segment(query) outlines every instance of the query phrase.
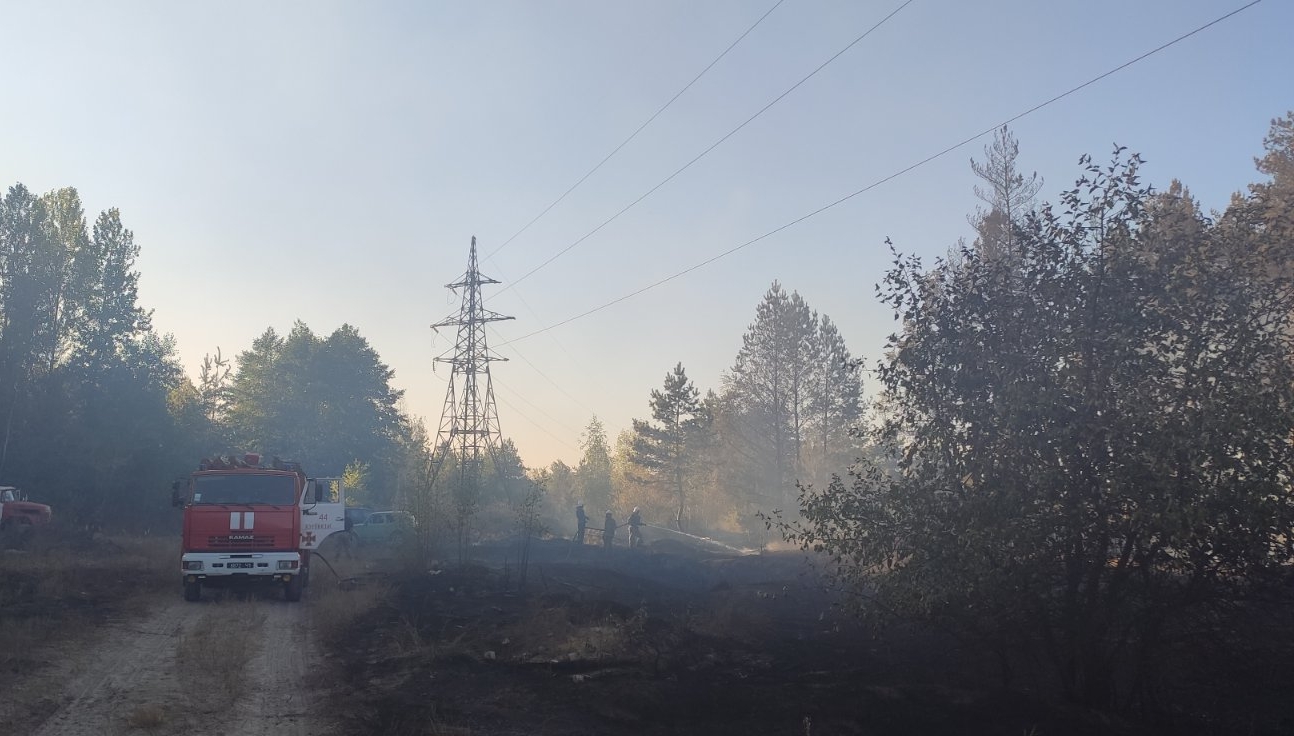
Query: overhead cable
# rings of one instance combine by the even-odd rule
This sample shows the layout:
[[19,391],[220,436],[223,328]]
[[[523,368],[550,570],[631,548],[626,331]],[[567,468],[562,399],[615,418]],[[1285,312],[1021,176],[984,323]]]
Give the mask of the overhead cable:
[[557,198],[515,233],[487,255],[487,258],[491,258],[523,233],[564,199],[629,143],[699,80],[772,13],[785,0],[778,1],[761,16],[690,81],[608,154]]
[[902,4],[829,58],[812,71],[757,111],[743,122],[724,135],[660,182],[638,197],[584,235],[499,291],[499,295],[506,292],[571,250],[664,186],[756,119],[860,42],[915,0],[906,0]]
[[894,179],[932,162],[1001,128],[1055,103],[1151,56],[1195,35],[1258,4],[1261,0],[1252,1],[1078,85],[984,130],[968,137],[906,167],[765,233],[655,282],[579,314],[500,344],[508,345],[568,324],[642,294],[724,258],[831,209]]

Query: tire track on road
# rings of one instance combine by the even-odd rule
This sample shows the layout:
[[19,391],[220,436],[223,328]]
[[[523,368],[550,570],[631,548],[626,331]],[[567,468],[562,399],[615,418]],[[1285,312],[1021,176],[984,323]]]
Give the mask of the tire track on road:
[[136,625],[124,630],[124,635],[110,634],[94,649],[60,664],[61,676],[67,684],[63,690],[64,703],[34,732],[34,736],[99,736],[124,730],[126,720],[135,709],[174,701],[180,694],[174,671],[175,644],[195,619],[179,600],[162,604]]
[[[156,736],[308,736],[325,736],[335,732],[322,709],[327,695],[309,684],[308,675],[320,661],[309,624],[309,603],[286,603],[268,596],[243,603],[212,601],[189,603],[177,599],[161,601],[137,621],[121,622],[93,648],[68,657],[44,681],[64,684],[61,693],[50,693],[61,705],[32,732],[32,736],[104,736],[142,733],[139,721],[153,717],[146,732]],[[194,655],[192,641],[181,647],[186,638],[213,629],[243,631],[253,637],[248,658],[232,676],[241,678],[235,693],[222,692],[217,652],[208,663],[201,649]],[[206,647],[220,647],[220,636],[203,641]],[[197,657],[198,661],[179,662],[181,651]]]

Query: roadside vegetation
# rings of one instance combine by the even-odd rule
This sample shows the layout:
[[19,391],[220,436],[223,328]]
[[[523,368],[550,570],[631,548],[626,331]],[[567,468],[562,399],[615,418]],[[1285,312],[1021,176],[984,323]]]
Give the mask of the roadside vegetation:
[[[585,499],[614,508],[640,503],[672,529],[751,531],[743,512],[761,506],[770,536],[791,541],[818,564],[825,600],[794,583],[746,590],[721,576],[691,590],[680,550],[595,550],[552,539],[536,544],[525,531],[497,522],[478,539],[498,553],[490,568],[467,564],[399,578],[388,604],[359,619],[342,649],[354,672],[352,722],[360,733],[497,732],[542,723],[550,733],[751,732],[854,728],[930,733],[1287,733],[1294,720],[1294,624],[1294,548],[1294,269],[1294,117],[1293,113],[1274,121],[1257,166],[1269,178],[1236,195],[1226,210],[1207,214],[1180,182],[1158,191],[1145,183],[1141,159],[1119,147],[1106,165],[1082,157],[1080,179],[1052,205],[1032,202],[1041,182],[1016,170],[1017,144],[1004,128],[976,167],[987,208],[972,218],[978,236],[929,266],[898,251],[878,290],[897,318],[885,355],[869,367],[880,388],[870,412],[853,418],[854,460],[818,474],[809,469],[813,434],[790,430],[794,410],[773,421],[786,432],[756,433],[776,411],[741,401],[741,382],[783,376],[794,355],[759,351],[780,325],[822,323],[798,318],[801,301],[775,287],[765,297],[724,394],[703,402],[679,365],[652,396],[653,416],[612,445],[596,417],[586,429],[583,463],[530,473],[557,508]],[[773,449],[727,518],[704,510],[754,462],[725,477],[723,441]],[[570,533],[574,514],[544,517],[544,525]],[[508,575],[507,559],[531,561],[526,579]],[[739,717],[706,721],[696,701]],[[477,519],[505,517],[498,498]],[[763,397],[788,386],[751,383]],[[531,708],[520,718],[506,711],[505,702]]]
[[204,711],[217,712],[227,709],[245,694],[249,683],[248,666],[263,644],[261,640],[266,616],[262,609],[263,604],[258,599],[243,600],[227,597],[208,606],[199,622],[180,637],[175,653],[179,674],[192,706]]
[[[38,687],[47,669],[51,671],[72,653],[94,647],[113,625],[144,614],[160,597],[175,593],[178,584],[173,557],[180,541],[175,537],[90,535],[57,523],[25,533],[22,546],[0,549],[0,671],[12,678],[0,707],[0,723],[36,723],[57,704],[56,695]],[[140,713],[140,724],[151,722],[150,714]]]
[[[397,558],[417,557],[415,546],[411,543],[402,548],[392,549],[367,549],[358,557],[348,557],[329,554],[328,559],[332,566],[320,565],[317,559],[307,600],[310,623],[320,640],[326,644],[334,644],[349,634],[354,624],[375,609],[388,604],[391,586],[389,570],[411,567],[411,562],[398,562]],[[327,549],[330,553],[338,548],[334,546]]]
[[[94,625],[139,609],[157,594],[176,595],[177,524],[166,490],[203,456],[251,451],[300,461],[311,476],[345,476],[351,502],[398,517],[399,538],[360,547],[315,570],[308,613],[319,633],[382,687],[362,706],[366,727],[448,732],[501,718],[440,700],[434,713],[415,704],[448,678],[470,700],[469,680],[506,660],[517,694],[530,671],[596,680],[702,682],[717,661],[733,707],[757,708],[780,691],[742,688],[771,671],[794,673],[796,686],[831,680],[886,689],[886,671],[935,687],[992,680],[1028,712],[1034,702],[1151,727],[1236,733],[1248,706],[1250,732],[1274,731],[1294,714],[1268,703],[1271,688],[1294,689],[1290,624],[1294,525],[1294,111],[1273,121],[1256,163],[1261,177],[1219,210],[1207,211],[1182,182],[1151,186],[1139,156],[1119,146],[1105,165],[1083,155],[1076,183],[1040,204],[1043,182],[1019,169],[1020,146],[1004,127],[972,166],[985,207],[969,218],[975,234],[930,263],[894,247],[890,271],[853,277],[894,311],[895,327],[880,356],[856,358],[830,317],[776,279],[758,301],[730,367],[713,386],[697,386],[677,356],[662,358],[660,387],[642,387],[644,417],[617,432],[592,415],[581,436],[579,462],[526,468],[519,447],[506,438],[486,462],[431,454],[436,437],[403,409],[392,371],[354,326],[266,328],[230,359],[216,345],[192,378],[137,298],[139,246],[116,208],[89,220],[73,187],[38,194],[17,183],[0,198],[0,480],[53,507],[53,525],[0,535],[0,668],[16,673],[43,667],[50,647],[94,636]],[[717,539],[748,550],[790,541],[826,572],[835,607],[781,611],[784,589],[654,588],[661,570],[731,587],[730,578],[696,571],[729,564],[694,552]],[[248,652],[215,619],[180,645],[192,676],[234,679]],[[592,721],[572,714],[572,727],[638,729],[650,711],[692,697],[669,686],[638,702],[632,690],[606,689]],[[625,550],[629,509],[641,510],[654,551]],[[577,502],[587,506],[586,541],[617,540],[610,550],[571,546]],[[814,715],[777,712],[785,727],[810,732]],[[889,671],[850,660],[887,648]],[[224,640],[229,661],[188,662],[217,647]],[[415,709],[406,720],[387,720],[383,704]],[[754,722],[706,723],[711,732],[754,727]],[[967,655],[953,664],[928,655],[952,648]],[[485,569],[471,564],[482,548],[497,551]],[[855,715],[823,706],[842,725]]]
[[[894,310],[897,327],[873,372],[880,386],[876,421],[864,430],[874,451],[820,488],[802,485],[797,514],[773,515],[769,524],[806,550],[836,561],[835,580],[866,615],[893,615],[946,629],[998,661],[1002,684],[1048,676],[1066,700],[1090,708],[1159,717],[1183,671],[1179,664],[1192,648],[1223,640],[1268,662],[1274,678],[1289,682],[1288,657],[1263,655],[1263,630],[1242,626],[1289,604],[1294,531],[1294,260],[1294,117],[1293,113],[1274,122],[1259,169],[1271,177],[1209,217],[1179,181],[1159,192],[1144,184],[1141,159],[1118,147],[1107,165],[1082,158],[1083,176],[1058,199],[1011,219],[999,205],[981,221],[981,239],[930,265],[896,252],[878,294]],[[998,149],[1002,188],[992,202],[1008,202],[1024,181],[1013,169],[1015,146],[1004,133]]]
[[94,536],[86,539],[80,533],[56,524],[28,536],[26,548],[0,550],[0,668],[38,664],[42,645],[81,635],[106,618],[146,606],[154,595],[175,589],[177,577],[174,560],[179,538],[161,537]]

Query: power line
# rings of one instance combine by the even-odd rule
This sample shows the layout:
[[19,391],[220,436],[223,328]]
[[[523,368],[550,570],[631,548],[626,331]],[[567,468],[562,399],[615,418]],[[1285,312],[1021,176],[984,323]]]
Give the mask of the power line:
[[521,411],[515,406],[502,397],[498,397],[499,401],[509,408],[519,416],[567,448],[578,452],[579,448],[558,436],[545,426],[536,421]]
[[546,260],[501,290],[500,294],[513,288],[527,278],[548,265],[596,233],[642,201],[664,186],[779,102],[860,42],[915,0],[906,0],[902,4],[821,64],[808,74],[741,123],[660,182],[587,233]]
[[1201,32],[1260,3],[1263,0],[1253,0],[1248,3],[1070,89],[904,168],[761,235],[639,289],[564,320],[500,344],[506,346],[581,319],[656,288],[726,257],[831,209],[873,189],[942,157],[1002,127],[1025,117]]
[[[570,426],[554,417],[550,413],[526,398],[521,393],[511,389],[506,389],[511,396],[522,401],[540,414],[547,418],[550,422],[570,435],[578,436],[581,430]],[[505,402],[512,409],[520,414],[535,426],[541,428],[552,437],[568,447],[577,451],[580,449],[569,442],[542,425],[532,417],[524,415],[517,407],[509,402]]]
[[524,232],[564,199],[629,143],[699,80],[760,24],[769,15],[781,5],[784,0],[778,0],[775,4],[759,18],[690,81],[615,148],[556,199],[515,233],[487,255],[487,258],[491,258]]
[[[536,372],[573,402],[579,405],[591,414],[596,412],[586,404],[568,392],[542,371],[525,356],[514,347],[510,349],[522,360]],[[540,316],[529,304],[519,290],[514,294],[530,314],[538,321]],[[550,338],[553,342],[567,357],[574,364],[578,363],[570,352],[556,337],[550,334]],[[502,336],[492,329],[497,339],[502,340]]]
[[555,417],[546,410],[526,397],[524,394],[500,383],[500,388],[506,390],[513,396],[521,401],[550,420],[564,430],[573,434],[579,434],[580,430],[565,423]]
[[[493,256],[522,234],[598,170],[621,150],[686,92],[782,4],[785,0],[778,0],[690,81],[608,154],[557,198],[515,233],[487,255],[487,259],[493,260]],[[549,377],[514,347],[512,351],[537,373],[571,400],[592,412],[589,407],[577,399]],[[560,342],[553,338],[555,344],[573,360],[574,359]],[[522,297],[523,304],[534,316],[539,317]]]
[[[515,347],[511,347],[512,353],[528,365],[540,376],[570,400],[583,408],[590,413],[596,413],[594,410],[582,401],[568,392],[541,370]],[[492,330],[496,336],[501,339],[501,337],[496,330]],[[560,349],[565,350],[561,343],[556,343]],[[574,358],[567,353],[568,357]]]

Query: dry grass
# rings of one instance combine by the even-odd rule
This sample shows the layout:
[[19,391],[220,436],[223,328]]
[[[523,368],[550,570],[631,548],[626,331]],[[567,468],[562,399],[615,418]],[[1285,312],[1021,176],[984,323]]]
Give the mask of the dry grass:
[[167,715],[163,706],[156,704],[146,704],[135,708],[125,717],[125,723],[129,728],[151,732],[161,729],[167,722]]
[[686,624],[688,628],[700,634],[722,638],[728,637],[749,643],[757,643],[774,634],[776,626],[765,606],[756,605],[757,591],[743,590],[715,594],[707,606],[690,612]]
[[432,643],[431,638],[423,634],[416,621],[412,619],[407,615],[402,615],[392,635],[391,644],[398,655],[403,657],[414,656],[421,656],[430,650]]
[[134,578],[141,586],[154,587],[159,590],[178,587],[180,558],[180,540],[175,537],[149,537],[113,537],[108,540],[117,547],[116,559],[111,562],[113,569],[119,570],[123,567],[132,572]]
[[16,620],[5,620],[0,627],[0,670],[5,672],[20,671],[26,666],[27,658],[32,655],[31,647],[32,643],[46,640],[55,623],[43,618],[25,618]]
[[21,550],[5,550],[0,556],[0,570],[7,578],[29,576],[41,580],[44,597],[57,598],[72,595],[118,592],[121,597],[175,585],[179,577],[179,540],[172,537],[94,537],[88,540],[69,541],[67,533],[52,528],[47,538],[41,529],[30,546]]
[[178,539],[170,537],[89,537],[57,526],[35,530],[23,549],[0,550],[0,669],[7,670],[22,660],[25,666],[39,662],[43,655],[33,643],[53,644],[85,634],[87,620],[92,621],[113,608],[134,608],[144,604],[148,595],[178,583]]
[[[389,599],[390,585],[379,581],[370,581],[348,586],[344,589],[327,569],[321,566],[313,570],[310,591],[310,618],[315,631],[326,641],[342,637],[352,625],[364,615],[382,605]],[[348,580],[354,579],[360,570],[357,563],[334,561],[333,565],[339,575]]]
[[429,729],[427,733],[431,736],[471,736],[471,729],[466,727],[452,726],[434,721],[429,724]]
[[208,707],[222,707],[232,702],[242,695],[248,683],[246,674],[249,663],[255,655],[265,621],[265,615],[258,600],[238,602],[225,601],[213,604],[212,609],[186,634],[181,637],[176,647],[176,661],[185,690],[200,700]]
[[[610,611],[591,618],[588,609],[575,604],[531,608],[515,622],[501,629],[490,632],[491,640],[477,642],[477,648],[498,646],[504,638],[509,643],[500,649],[510,658],[526,660],[586,660],[591,661],[636,660],[655,671],[671,663],[675,653],[688,653],[687,640],[698,635],[746,642],[757,646],[775,633],[776,623],[764,608],[753,604],[754,591],[742,591],[718,597],[712,605],[660,616],[650,615],[647,609]],[[437,653],[446,654],[447,647]]]
[[630,634],[627,625],[630,619],[611,614],[589,620],[587,614],[569,605],[530,608],[520,619],[497,633],[498,637],[508,639],[509,643],[506,648],[510,656],[528,660],[538,659],[555,660],[575,659],[586,660],[612,659],[625,657],[631,649]]

